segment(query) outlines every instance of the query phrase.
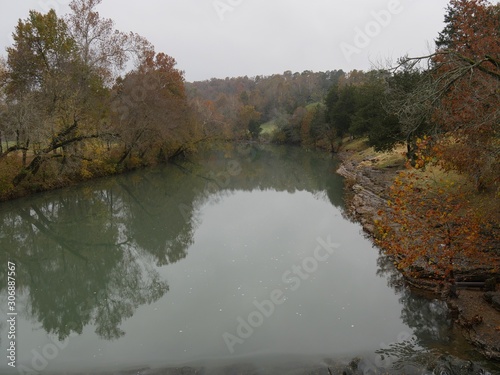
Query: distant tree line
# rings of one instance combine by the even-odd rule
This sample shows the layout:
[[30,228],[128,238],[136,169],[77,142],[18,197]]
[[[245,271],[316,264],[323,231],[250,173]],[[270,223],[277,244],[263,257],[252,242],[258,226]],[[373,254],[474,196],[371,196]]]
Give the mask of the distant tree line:
[[325,96],[330,88],[343,73],[342,71],[313,72],[312,71],[296,72],[287,71],[282,74],[276,74],[269,76],[243,77],[220,79],[214,79],[186,84],[188,96],[199,114],[201,122],[207,127],[217,129],[229,138],[243,139],[247,138],[258,139],[261,134],[261,125],[269,123],[285,132],[285,141],[289,143],[295,143],[298,136],[288,129],[288,123],[299,114],[305,115],[307,107],[322,103]]
[[[345,138],[367,138],[368,144],[378,151],[391,150],[397,144],[406,144],[408,160],[414,166],[424,162],[423,154],[439,157],[440,165],[469,175],[480,189],[497,185],[499,181],[500,161],[498,133],[499,115],[499,79],[500,71],[499,4],[493,5],[485,0],[451,0],[445,18],[445,27],[436,40],[436,51],[428,56],[413,58],[401,57],[396,65],[364,72],[355,70],[347,73],[340,71],[293,73],[289,71],[277,75],[218,79],[187,84],[188,96],[198,110],[198,116],[204,126],[222,129],[229,138],[259,138],[276,142],[322,148],[335,151]],[[271,123],[273,127],[272,137],[266,134],[264,127]],[[421,141],[425,137],[433,142],[426,142],[428,149],[423,153]]]

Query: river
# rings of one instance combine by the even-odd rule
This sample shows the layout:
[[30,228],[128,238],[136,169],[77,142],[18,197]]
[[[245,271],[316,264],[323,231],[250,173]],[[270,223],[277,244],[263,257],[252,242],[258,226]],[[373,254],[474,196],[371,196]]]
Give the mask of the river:
[[0,283],[0,374],[110,373],[150,373],[175,366],[210,369],[215,373],[299,373],[297,369],[316,369],[318,374],[347,364],[357,356],[362,371],[393,367],[409,373],[420,370],[445,351],[464,359],[481,360],[454,330],[445,303],[419,296],[407,289],[391,264],[363,234],[360,226],[344,215],[342,178],[334,173],[338,163],[328,155],[290,147],[229,145],[203,152],[176,163],[99,180],[6,203],[0,205],[0,243],[2,266],[0,277],[7,281],[7,263],[15,264],[15,369],[7,366],[12,327],[8,320],[8,293],[5,283]]

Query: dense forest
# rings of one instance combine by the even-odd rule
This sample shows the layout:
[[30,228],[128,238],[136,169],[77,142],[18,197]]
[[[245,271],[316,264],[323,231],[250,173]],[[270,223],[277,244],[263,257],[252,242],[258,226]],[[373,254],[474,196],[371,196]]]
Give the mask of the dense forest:
[[301,73],[288,71],[270,76],[243,77],[220,79],[214,79],[207,81],[190,83],[186,85],[189,98],[200,115],[204,125],[213,128],[217,128],[227,137],[235,139],[248,139],[278,142],[292,144],[301,144],[300,128],[302,122],[308,114],[317,112],[316,122],[324,122],[324,99],[331,87],[337,84],[340,78],[345,76],[344,71],[336,71],[319,72],[305,71]]
[[[401,57],[396,64],[367,71],[286,72],[269,76],[241,77],[187,83],[172,56],[155,51],[151,43],[139,35],[115,30],[113,20],[101,18],[96,9],[102,0],[72,0],[68,15],[60,16],[52,10],[45,14],[31,10],[26,19],[20,20],[13,33],[14,44],[7,49],[6,58],[0,58],[0,199],[7,199],[88,179],[167,161],[194,151],[203,143],[218,141],[274,142],[338,152],[346,140],[362,139],[377,151],[389,151],[404,144],[408,167],[394,183],[387,212],[381,214],[379,243],[395,254],[405,254],[406,264],[439,253],[447,264],[438,266],[450,273],[459,249],[467,249],[467,257],[498,246],[500,178],[499,100],[500,62],[500,5],[483,0],[451,0],[445,15],[445,28],[436,37],[436,50],[427,56]],[[422,172],[440,170],[445,177],[439,182],[428,178]],[[410,245],[418,237],[421,246]]]

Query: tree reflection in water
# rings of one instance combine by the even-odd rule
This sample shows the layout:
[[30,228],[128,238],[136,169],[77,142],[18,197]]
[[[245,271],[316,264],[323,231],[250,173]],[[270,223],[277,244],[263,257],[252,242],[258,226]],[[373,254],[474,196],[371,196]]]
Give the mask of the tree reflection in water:
[[26,292],[29,297],[26,314],[39,322],[48,333],[55,334],[62,340],[74,332],[80,334],[86,325],[94,324],[98,335],[107,339],[115,339],[124,334],[119,328],[121,322],[132,315],[135,309],[141,304],[154,302],[168,290],[167,282],[160,280],[158,272],[145,263],[138,261],[138,254],[133,243],[124,236],[121,210],[117,208],[120,204],[111,191],[85,189],[69,194],[52,194],[31,199],[19,209],[7,211],[0,219],[6,235],[0,239],[0,247],[8,249],[4,255],[18,263],[18,290]]
[[[381,253],[379,258],[377,275],[387,279],[389,285],[398,295],[402,307],[401,318],[406,325],[411,328],[412,332],[384,347],[377,351],[378,360],[385,364],[390,364],[397,370],[407,373],[418,373],[423,369],[435,369],[443,367],[456,369],[462,366],[469,366],[474,369],[479,369],[478,365],[469,361],[476,361],[487,369],[491,365],[468,344],[461,334],[454,329],[450,312],[445,301],[439,299],[435,296],[423,295],[405,285],[402,275],[395,268],[390,258]],[[484,373],[471,371],[467,373]],[[442,355],[447,352],[449,356]]]
[[[93,325],[98,336],[108,340],[118,339],[126,333],[120,328],[123,321],[131,317],[139,306],[157,301],[170,289],[167,282],[161,278],[157,269],[185,258],[200,220],[200,207],[233,192],[271,189],[290,192],[304,190],[317,194],[322,199],[330,199],[333,204],[341,206],[342,178],[333,175],[334,163],[329,157],[322,158],[314,153],[308,154],[299,149],[274,147],[255,149],[251,147],[235,148],[228,146],[223,149],[200,155],[197,159],[128,174],[89,183],[77,188],[61,190],[2,204],[0,223],[2,230],[0,234],[1,261],[5,263],[9,260],[17,262],[17,290],[27,297],[26,311],[21,312],[30,319],[39,322],[45,331],[63,340],[73,333],[81,334],[85,326]],[[0,277],[6,279],[5,269],[0,269]],[[227,174],[231,166],[237,173]],[[7,292],[2,284],[0,294]]]

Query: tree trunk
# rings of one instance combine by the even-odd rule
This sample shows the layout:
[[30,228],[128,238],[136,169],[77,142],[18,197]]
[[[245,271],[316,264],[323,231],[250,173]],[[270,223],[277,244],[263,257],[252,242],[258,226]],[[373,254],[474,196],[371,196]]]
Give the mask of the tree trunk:
[[22,151],[22,165],[24,169],[26,167],[27,157],[27,153],[29,145],[29,141],[26,142],[26,146]]
[[128,147],[126,147],[125,151],[122,156],[117,163],[117,166],[121,166],[121,165],[126,159],[130,154],[132,150],[132,146]]
[[410,137],[408,137],[406,142],[407,148],[407,154],[406,152],[407,159],[410,163],[412,167],[415,167],[416,163],[416,144],[414,140]]

